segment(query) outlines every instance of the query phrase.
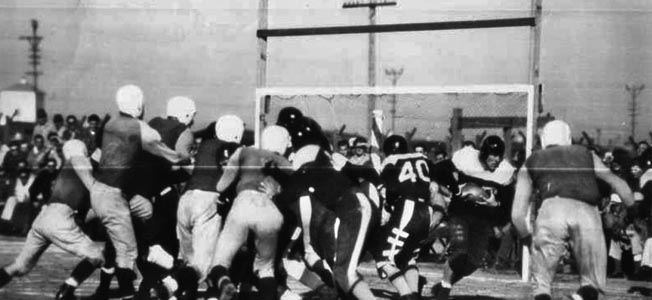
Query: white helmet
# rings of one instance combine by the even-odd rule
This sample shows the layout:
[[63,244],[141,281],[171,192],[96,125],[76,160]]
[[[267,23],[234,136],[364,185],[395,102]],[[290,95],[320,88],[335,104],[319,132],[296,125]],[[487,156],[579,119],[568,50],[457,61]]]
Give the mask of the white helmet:
[[168,100],[167,107],[167,117],[177,117],[178,121],[188,126],[192,121],[194,117],[196,112],[196,108],[195,104],[193,100],[187,97],[180,96],[176,96]]
[[288,131],[284,127],[273,125],[265,128],[262,133],[261,141],[261,145],[262,149],[266,150],[280,154],[284,154],[287,149],[291,144],[291,138]]
[[120,87],[116,93],[116,101],[120,112],[127,114],[133,117],[138,118],[142,115],[143,111],[143,106],[144,98],[142,90],[138,86],[132,85],[126,85],[121,87]]
[[226,115],[219,118],[215,126],[215,130],[217,138],[223,141],[227,142],[240,143],[244,132],[244,122],[238,116],[232,115]]
[[555,120],[547,123],[544,127],[542,131],[541,138],[541,144],[544,149],[550,146],[555,145],[564,146],[572,144],[571,135],[571,131],[569,126],[566,122],[559,120]]
[[73,139],[66,141],[63,146],[62,150],[64,157],[65,160],[68,160],[73,157],[77,156],[81,156],[86,157],[87,155],[87,150],[86,145],[81,141],[76,139]]

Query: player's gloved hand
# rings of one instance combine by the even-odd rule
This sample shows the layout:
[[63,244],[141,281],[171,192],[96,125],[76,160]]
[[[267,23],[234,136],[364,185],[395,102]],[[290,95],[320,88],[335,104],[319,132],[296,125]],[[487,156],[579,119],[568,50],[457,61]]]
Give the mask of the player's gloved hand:
[[153,207],[151,201],[139,195],[135,195],[129,202],[130,208],[132,215],[142,220],[147,220],[151,218],[153,214]]

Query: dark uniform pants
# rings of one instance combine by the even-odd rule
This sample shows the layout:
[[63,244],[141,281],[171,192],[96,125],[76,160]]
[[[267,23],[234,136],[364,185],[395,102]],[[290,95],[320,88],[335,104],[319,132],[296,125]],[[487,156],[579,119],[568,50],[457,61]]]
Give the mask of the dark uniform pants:
[[300,197],[298,204],[303,233],[305,252],[304,258],[310,267],[320,260],[325,261],[331,269],[335,282],[342,291],[349,292],[361,278],[357,271],[358,266],[372,218],[372,205],[369,199],[358,189],[353,189],[347,192],[340,201],[336,211],[331,211],[315,198],[308,195]]
[[450,217],[449,226],[450,234],[449,255],[449,259],[448,263],[453,271],[455,276],[452,280],[455,282],[465,276],[472,274],[476,269],[480,267],[485,253],[488,248],[490,238],[493,234],[491,222],[487,219],[472,215],[454,215]]
[[[385,224],[381,230],[381,235],[376,238],[373,248],[373,254],[380,271],[385,264],[390,264],[401,270],[405,270],[408,265],[415,265],[420,250],[421,242],[428,237],[432,212],[430,206],[423,202],[406,199],[401,199],[397,204],[387,224]],[[391,274],[380,274],[384,277]]]

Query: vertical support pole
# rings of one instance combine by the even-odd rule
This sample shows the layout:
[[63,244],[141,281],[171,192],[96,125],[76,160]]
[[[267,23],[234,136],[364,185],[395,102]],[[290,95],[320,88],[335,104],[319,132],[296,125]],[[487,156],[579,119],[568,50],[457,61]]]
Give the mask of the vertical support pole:
[[[531,27],[530,52],[530,75],[529,82],[535,87],[535,99],[538,104],[538,115],[543,112],[541,89],[539,88],[540,84],[540,56],[541,40],[542,18],[542,0],[532,0],[531,5],[531,13],[535,20],[535,26]],[[539,127],[535,126],[533,127],[537,128]]]
[[[267,37],[259,37],[257,43],[258,52],[257,63],[257,71],[256,84],[257,88],[264,88],[267,84],[266,77],[267,65],[267,52],[268,48],[267,43]],[[267,98],[263,102],[259,97],[266,96],[268,95],[261,95],[256,92],[256,98],[254,103],[256,103],[256,110],[254,134],[255,143],[258,147],[260,144],[260,137],[262,129],[266,125],[266,121],[265,117],[268,111],[268,104],[269,100]],[[258,29],[268,29],[268,0],[259,0],[258,11]],[[265,105],[264,110],[261,110],[263,105]]]
[[450,128],[451,132],[451,155],[462,147],[463,140],[462,131],[462,122],[463,112],[462,108],[453,108],[453,114],[451,120],[451,124]]
[[513,126],[508,126],[510,127],[503,127],[503,138],[505,145],[504,159],[510,162],[511,163],[513,162],[512,157],[513,157],[512,152],[513,145],[512,140],[512,130]]
[[[368,85],[372,87],[376,85],[376,33],[369,33],[368,40]],[[372,137],[373,131],[373,112],[376,108],[376,94],[370,94],[369,96],[367,108],[367,128],[368,136]],[[372,4],[369,8],[369,25],[376,25],[376,6]]]

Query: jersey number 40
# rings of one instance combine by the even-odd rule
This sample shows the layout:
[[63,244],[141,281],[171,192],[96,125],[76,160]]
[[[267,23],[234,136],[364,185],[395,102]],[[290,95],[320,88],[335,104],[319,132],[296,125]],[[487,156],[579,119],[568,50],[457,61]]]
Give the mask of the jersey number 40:
[[426,182],[430,182],[428,165],[425,160],[418,160],[416,161],[406,161],[403,165],[400,172],[398,179],[401,183],[409,180],[414,183],[420,180]]

